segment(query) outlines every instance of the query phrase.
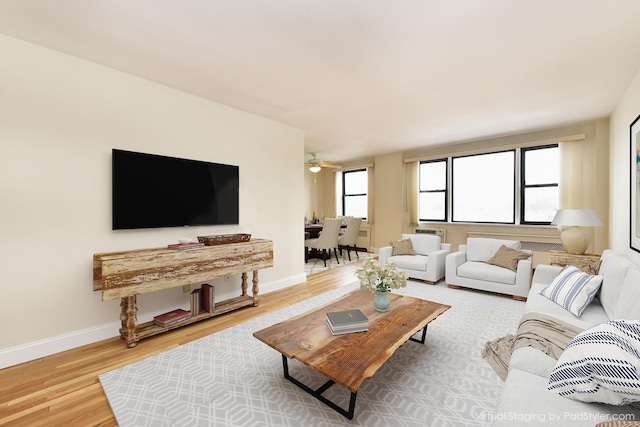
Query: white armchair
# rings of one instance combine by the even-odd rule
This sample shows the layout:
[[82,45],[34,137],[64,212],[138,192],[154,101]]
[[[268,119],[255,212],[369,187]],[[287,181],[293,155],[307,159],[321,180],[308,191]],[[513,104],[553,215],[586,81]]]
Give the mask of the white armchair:
[[[446,258],[446,270],[445,281],[449,287],[454,288],[462,287],[512,295],[514,299],[526,300],[531,285],[532,269],[531,251],[521,249],[520,241],[483,238],[467,238],[467,245],[459,245],[459,251],[449,254]],[[495,256],[503,245],[507,247]],[[503,266],[510,264],[509,268]]]
[[396,264],[400,270],[405,271],[410,278],[422,280],[433,285],[445,276],[445,265],[446,255],[451,252],[451,244],[441,242],[441,238],[437,236],[421,234],[402,234],[402,240],[410,240],[413,254],[402,254],[394,255],[392,246],[383,247],[379,249],[379,264],[386,264],[392,262]]

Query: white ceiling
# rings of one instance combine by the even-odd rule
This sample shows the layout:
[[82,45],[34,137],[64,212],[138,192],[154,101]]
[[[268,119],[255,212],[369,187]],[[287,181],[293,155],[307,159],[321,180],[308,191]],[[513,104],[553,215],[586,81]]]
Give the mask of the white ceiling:
[[48,47],[306,130],[305,151],[316,151],[323,160],[341,161],[408,149],[554,127],[607,116],[640,67],[640,0],[156,0],[0,0],[0,33]]

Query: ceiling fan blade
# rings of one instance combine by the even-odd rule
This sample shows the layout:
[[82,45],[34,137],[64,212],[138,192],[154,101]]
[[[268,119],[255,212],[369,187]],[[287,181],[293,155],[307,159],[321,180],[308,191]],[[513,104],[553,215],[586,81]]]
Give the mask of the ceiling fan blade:
[[326,168],[341,169],[341,166],[337,165],[329,164],[325,163],[321,163],[319,166]]

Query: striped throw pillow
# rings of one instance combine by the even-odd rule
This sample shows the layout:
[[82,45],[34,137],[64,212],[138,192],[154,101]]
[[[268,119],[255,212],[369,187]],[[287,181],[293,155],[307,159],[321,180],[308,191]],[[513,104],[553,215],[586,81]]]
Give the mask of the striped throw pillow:
[[590,275],[581,271],[577,267],[568,265],[559,274],[550,285],[541,290],[539,293],[579,317],[587,306],[591,303],[602,283],[603,276],[597,275]]
[[596,402],[614,405],[625,405],[640,401],[640,321],[612,320],[595,326],[580,333],[569,343],[559,359],[549,378],[548,389],[565,397],[584,402]]

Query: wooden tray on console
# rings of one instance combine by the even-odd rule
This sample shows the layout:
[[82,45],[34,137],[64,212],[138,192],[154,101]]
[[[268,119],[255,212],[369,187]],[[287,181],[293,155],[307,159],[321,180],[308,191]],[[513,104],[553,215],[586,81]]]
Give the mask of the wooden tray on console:
[[211,235],[209,236],[197,236],[199,242],[203,243],[207,246],[211,246],[225,244],[237,243],[250,241],[251,234],[245,234],[240,233],[240,234]]

